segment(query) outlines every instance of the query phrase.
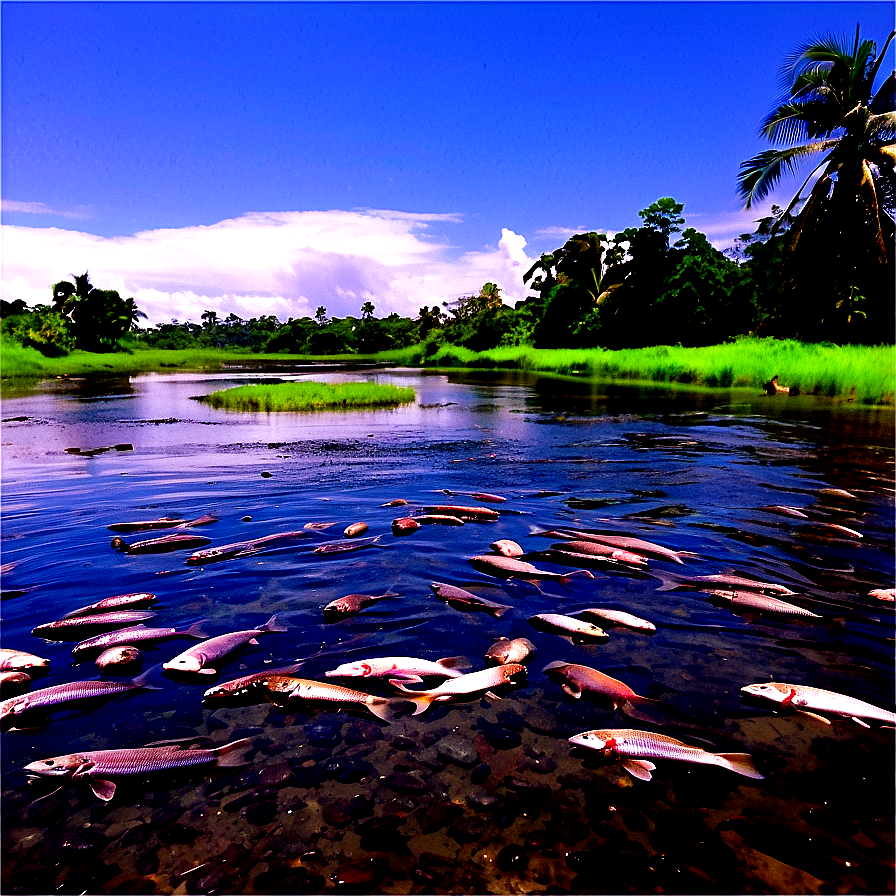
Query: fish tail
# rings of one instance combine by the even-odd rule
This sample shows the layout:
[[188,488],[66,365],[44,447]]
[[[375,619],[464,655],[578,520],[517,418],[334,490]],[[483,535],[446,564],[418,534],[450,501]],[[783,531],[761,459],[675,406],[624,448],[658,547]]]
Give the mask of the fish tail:
[[582,576],[593,579],[596,577],[588,570],[576,570],[566,574],[562,575],[558,578],[560,582],[565,585],[569,584],[570,580],[577,576]]
[[745,753],[719,753],[714,755],[720,760],[719,765],[737,773],[755,779],[764,779],[765,776],[760,773],[756,768],[751,757]]
[[203,525],[212,523],[217,521],[219,519],[212,514],[207,513],[197,518],[187,522],[184,527]]
[[153,685],[148,683],[150,675],[162,668],[163,663],[159,663],[146,670],[138,676],[130,680],[129,684],[136,688],[142,688],[150,690],[159,690],[163,688]]
[[284,632],[288,630],[288,628],[278,623],[276,613],[263,625],[259,627],[259,631],[276,632]]
[[472,667],[472,663],[469,657],[465,656],[450,656],[437,659],[436,662],[448,669],[463,669]]
[[253,742],[252,738],[244,738],[219,747],[215,751],[217,755],[216,765],[219,767],[231,767],[243,765],[249,761],[247,755],[253,746]]
[[183,632],[181,634],[200,639],[205,639],[209,637],[209,635],[203,627],[207,620],[202,620],[192,625]]
[[403,708],[408,704],[416,701],[400,698],[394,698],[378,697],[367,702],[367,706],[373,714],[385,722],[389,723],[405,714]]
[[405,687],[400,679],[389,679],[390,683],[399,690],[406,694],[411,695],[406,698],[400,698],[402,701],[415,703],[415,709],[412,715],[422,714],[436,696],[430,693],[417,691]]
[[673,590],[681,585],[681,581],[676,575],[658,570],[656,570],[651,573],[654,577],[659,579],[663,584],[656,590],[660,592]]
[[498,618],[505,614],[512,607],[506,606],[501,606],[490,609],[491,614],[496,618]]

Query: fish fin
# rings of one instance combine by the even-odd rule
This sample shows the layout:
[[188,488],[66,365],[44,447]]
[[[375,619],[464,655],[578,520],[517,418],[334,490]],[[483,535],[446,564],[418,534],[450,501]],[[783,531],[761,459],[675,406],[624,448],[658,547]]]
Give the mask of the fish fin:
[[198,670],[197,669],[198,674],[207,675],[214,675],[218,674],[216,669],[208,667],[204,667]]
[[620,759],[620,763],[625,770],[631,775],[641,780],[648,781],[652,779],[652,771],[656,768],[655,764],[645,760],[634,759],[629,757],[624,757]]
[[[632,696],[625,699],[618,708],[629,717],[637,720],[651,723],[658,724],[657,716],[643,711],[638,707],[644,705],[661,707],[661,701],[639,696]],[[663,715],[662,710],[659,715]]]
[[872,727],[859,718],[855,716],[850,716],[851,720],[861,726],[867,728]]
[[738,613],[745,621],[748,625],[761,617],[761,613],[755,611],[743,610]]
[[209,637],[209,635],[202,626],[208,621],[206,620],[202,620],[190,626],[190,627],[180,634],[185,635],[199,639],[205,639]]
[[417,684],[422,683],[423,680],[421,676],[414,673],[396,673],[396,679],[390,679],[390,681],[401,681],[410,684]]
[[95,796],[104,801],[110,801],[114,795],[117,786],[114,782],[104,779],[88,777],[87,781]]
[[559,580],[563,585],[569,584],[570,580],[577,576],[582,576],[588,578],[595,579],[594,575],[588,570],[577,570],[560,576]]
[[580,699],[582,694],[581,689],[574,689],[567,681],[561,685],[561,689],[570,696],[576,699]]
[[376,698],[365,705],[376,716],[386,723],[390,723],[395,719],[407,714],[406,707],[410,704],[415,704],[414,714],[421,711],[416,701],[403,698]]
[[512,607],[506,606],[502,606],[500,607],[490,608],[490,611],[495,618],[498,618],[505,614]]
[[499,701],[497,700],[503,699],[498,695],[490,691],[486,691],[483,696],[487,699],[492,702]]
[[825,717],[809,711],[800,709],[795,710],[802,714],[810,717],[815,719],[820,722],[827,725],[832,725],[831,721]]
[[247,642],[247,643],[252,645],[256,645],[256,647],[259,643],[258,640],[254,637]]
[[718,764],[740,774],[755,779],[764,779],[765,776],[760,773],[756,768],[751,757],[745,753],[717,753],[716,756],[723,761]]
[[463,669],[472,667],[472,663],[469,658],[465,656],[453,656],[449,657],[444,657],[435,661],[439,664],[448,669]]
[[248,763],[247,755],[253,746],[253,742],[252,738],[244,738],[222,746],[216,750],[217,755],[216,766],[221,767],[231,767],[243,765]]
[[553,661],[545,666],[542,671],[546,672],[550,670],[562,668],[567,666],[570,664],[564,660],[557,660]]
[[278,623],[276,615],[273,615],[265,624],[259,627],[259,631],[274,632],[284,632],[288,630],[288,627]]
[[195,519],[186,522],[181,528],[186,528],[192,526],[196,526],[209,524],[218,521],[218,517],[207,513]]

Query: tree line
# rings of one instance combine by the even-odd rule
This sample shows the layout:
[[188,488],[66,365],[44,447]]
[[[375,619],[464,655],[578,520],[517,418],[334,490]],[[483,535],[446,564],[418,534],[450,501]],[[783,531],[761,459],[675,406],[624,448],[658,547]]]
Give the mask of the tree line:
[[512,308],[503,302],[498,285],[486,282],[478,293],[421,308],[415,318],[375,317],[372,302],[363,303],[359,317],[330,318],[322,305],[315,314],[282,322],[272,315],[245,320],[205,310],[199,323],[174,321],[143,329],[136,326],[141,315],[133,299],[91,286],[87,273],[53,285],[53,304],[29,309],[23,302],[0,302],[3,333],[48,355],[76,349],[113,351],[127,334],[129,345],[163,348],[212,347],[322,355],[377,352],[425,342],[428,355],[446,342],[474,350],[525,344],[539,348],[638,347],[659,344],[710,345],[747,333],[815,341],[878,343],[894,340],[894,213],[896,206],[896,78],[892,72],[874,92],[875,81],[895,32],[889,35],[880,53],[874,41],[861,40],[858,27],[854,41],[829,35],[796,48],[781,71],[788,90],[762,124],[761,134],[784,147],[765,151],[742,163],[737,185],[746,208],[765,198],[801,158],[822,157],[785,208],[777,207],[724,253],[714,248],[703,233],[684,225],[683,204],[665,196],[640,212],[641,225],[610,235],[591,231],[572,235],[560,248],[542,255],[523,278],[532,294]]

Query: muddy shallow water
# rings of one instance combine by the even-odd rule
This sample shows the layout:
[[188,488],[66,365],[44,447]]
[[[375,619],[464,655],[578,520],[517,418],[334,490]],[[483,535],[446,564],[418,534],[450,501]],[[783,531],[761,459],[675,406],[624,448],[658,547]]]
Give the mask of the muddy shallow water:
[[[267,633],[219,661],[217,675],[173,677],[160,666],[194,642],[181,637],[142,651],[151,688],[53,715],[44,727],[2,733],[2,890],[6,893],[877,893],[893,891],[894,729],[823,719],[741,698],[740,687],[770,679],[838,691],[893,711],[893,606],[868,595],[894,584],[893,412],[825,404],[815,399],[643,388],[516,375],[451,375],[389,370],[324,373],[315,379],[367,379],[413,386],[417,402],[392,411],[257,416],[213,410],[193,398],[226,386],[275,379],[273,374],[151,375],[109,382],[50,381],[29,395],[4,398],[2,412],[2,564],[16,564],[3,575],[2,644],[51,659],[34,688],[99,677],[93,662],[72,665],[72,641],[47,643],[30,629],[104,597],[143,590],[158,595],[149,624],[184,629],[200,621],[209,635],[257,627],[274,615],[286,631]],[[365,710],[276,705],[250,696],[224,705],[202,701],[206,687],[246,674],[306,660],[297,675],[316,680],[341,663],[377,656],[467,657],[473,670],[499,636],[528,638],[537,647],[525,678],[490,699],[474,696],[385,724]],[[202,736],[212,745],[253,738],[247,765],[122,779],[109,803],[79,782],[54,794],[46,782],[28,784],[22,766],[45,757]],[[652,558],[646,571],[594,563],[587,577],[522,583],[478,573],[467,561],[501,538],[538,552],[556,541],[532,533],[560,525],[634,536],[687,552],[684,566]],[[722,769],[659,759],[650,782],[632,779],[614,759],[568,745],[568,738],[591,728],[655,730],[712,750],[749,753],[765,778],[756,781]],[[190,551],[134,556],[112,550],[110,524],[168,516],[191,519],[205,512],[219,521],[191,530],[215,547],[326,522],[334,525],[250,556],[197,566],[185,564]],[[786,586],[822,620],[744,619],[703,590],[659,590],[667,574],[700,575],[731,572]],[[653,723],[637,720],[599,700],[571,698],[542,669],[556,659],[592,666],[658,702]],[[627,610],[656,624],[654,634],[606,624],[607,639],[578,641],[528,622],[535,613],[574,613],[590,606]],[[393,535],[391,521],[430,504],[484,505],[501,513],[495,522],[424,526],[406,537]],[[499,617],[450,607],[429,589],[433,581],[455,584],[512,608]],[[324,618],[323,605],[348,593],[381,594],[399,592],[336,622]],[[313,553],[361,520],[378,542],[353,553]],[[339,679],[343,684],[378,695],[395,693],[385,679]],[[555,574],[573,569],[542,558],[531,561]],[[799,509],[806,518],[760,509],[777,505]],[[475,500],[477,491],[504,496],[503,504]]]

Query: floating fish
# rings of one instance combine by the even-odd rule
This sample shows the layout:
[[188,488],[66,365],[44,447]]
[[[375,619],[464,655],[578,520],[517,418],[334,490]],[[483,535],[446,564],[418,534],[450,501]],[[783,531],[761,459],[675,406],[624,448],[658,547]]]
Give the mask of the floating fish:
[[607,633],[599,627],[591,623],[571,616],[560,614],[545,613],[532,616],[528,621],[535,627],[539,624],[558,629],[569,635],[580,637],[607,638]]
[[600,543],[638,554],[651,555],[683,565],[682,556],[697,556],[693,552],[680,550],[676,551],[661,545],[635,537],[610,535],[592,533],[580,530],[572,530],[560,529],[564,533],[569,531],[574,533],[578,539]]
[[30,669],[45,669],[49,667],[50,663],[49,659],[37,656],[27,652],[11,649],[0,649],[0,670],[11,670],[16,671]]
[[601,558],[606,558],[631,565],[647,567],[647,559],[635,553],[615,547],[585,540],[573,540],[553,544],[550,549],[554,552],[569,553],[576,555],[586,555]]
[[409,503],[404,499],[394,499],[392,500],[380,505],[382,507],[388,507],[405,506]]
[[68,619],[80,616],[120,609],[124,607],[134,608],[150,604],[156,601],[156,595],[148,592],[140,592],[119,595],[103,599],[93,604],[66,613],[61,619]]
[[256,553],[267,547],[290,542],[299,539],[309,537],[310,533],[307,529],[273,534],[259,538],[201,550],[189,556],[186,560],[187,565],[199,565],[248,556]]
[[747,590],[761,592],[769,592],[784,595],[794,595],[795,592],[780,584],[768,583],[733,575],[722,574],[686,577],[660,571],[650,573],[664,583],[657,591],[666,591],[678,589],[707,590]]
[[892,588],[886,589],[883,588],[879,589],[875,589],[869,592],[868,596],[884,601],[893,602],[896,600],[896,589]]
[[0,673],[0,699],[5,699],[13,696],[17,696],[29,690],[32,680],[30,675],[23,671],[4,671]]
[[441,599],[457,609],[466,610],[480,610],[488,613],[497,618],[501,616],[513,607],[498,603],[480,597],[459,587],[442,583],[434,582],[430,586],[434,593]]
[[203,700],[240,697],[258,688],[259,684],[269,677],[276,675],[292,675],[301,668],[304,662],[300,662],[290,666],[256,672],[218,684],[206,690],[203,696]]
[[371,538],[358,538],[346,541],[339,541],[329,542],[314,549],[313,554],[322,554],[343,553],[350,552],[373,546],[378,546],[383,536],[379,535]]
[[409,517],[393,519],[392,526],[392,533],[397,536],[410,534],[419,529],[421,524],[416,520]]
[[27,694],[5,700],[0,706],[0,728],[7,730],[34,727],[34,724],[23,724],[38,716],[47,715],[72,703],[101,698],[118,696],[129,691],[142,688],[157,689],[147,683],[148,672],[141,677],[125,682],[94,680],[71,682],[34,690]]
[[115,671],[125,668],[137,667],[142,661],[142,654],[137,647],[129,645],[106,648],[95,660],[95,665],[102,671],[106,672],[110,670]]
[[823,536],[840,537],[844,537],[852,539],[862,539],[863,535],[855,530],[839,524],[822,522],[814,522],[801,528],[801,531],[808,531],[813,534]]
[[84,630],[102,627],[135,625],[148,619],[155,617],[155,613],[144,611],[114,611],[97,614],[73,617],[42,624],[35,627],[31,633],[36,636],[49,640],[71,640],[81,635]]
[[712,590],[708,593],[727,602],[733,612],[746,618],[750,623],[764,614],[783,616],[794,618],[805,618],[820,619],[824,617],[803,607],[772,597],[752,592],[717,590]]
[[879,721],[896,726],[896,713],[884,709],[855,698],[835,692],[807,686],[775,682],[767,682],[748,685],[741,688],[741,693],[775,702],[783,706],[790,706],[800,711],[817,710],[851,718],[860,724],[863,718]]
[[288,630],[277,623],[276,616],[272,616],[265,624],[256,629],[233,632],[214,637],[196,644],[164,664],[163,669],[170,671],[195,673],[207,675],[217,673],[216,669],[208,665],[225,656],[245,643],[257,644],[257,636],[270,632],[280,632]]
[[854,500],[858,500],[857,496],[850,492],[839,488],[822,488],[817,491],[817,494],[832,497],[840,497]]
[[363,608],[382,599],[401,596],[399,592],[395,592],[390,589],[380,595],[360,594],[356,593],[343,596],[332,601],[323,607],[324,614],[328,614],[344,616],[355,615]]
[[214,748],[204,749],[196,746],[170,745],[82,752],[63,755],[30,763],[23,768],[31,781],[44,777],[68,779],[75,782],[84,780],[98,798],[108,802],[114,795],[117,785],[110,779],[131,776],[144,776],[148,773],[196,767],[232,767],[247,763],[246,756],[253,743],[249,737]]
[[309,522],[304,525],[302,529],[317,531],[322,531],[330,528],[337,524],[334,522]]
[[478,521],[494,521],[500,519],[500,513],[489,508],[452,505],[431,505],[424,508],[427,513],[442,514]]
[[565,574],[561,574],[540,569],[527,562],[504,556],[494,554],[492,555],[478,555],[468,560],[475,568],[493,575],[507,578],[511,577],[558,580],[563,583],[567,583],[575,576],[583,576],[589,578],[595,578],[589,570],[578,570]]
[[432,514],[418,514],[411,518],[419,525],[438,525],[461,526],[465,525],[464,520],[457,516],[431,513]]
[[516,542],[508,539],[502,539],[493,543],[489,546],[492,551],[503,556],[513,558],[518,558],[522,556],[527,552]]
[[211,539],[200,535],[183,533],[163,536],[137,542],[128,543],[118,536],[112,539],[111,545],[113,549],[120,550],[127,554],[148,554],[167,553],[179,550],[196,548],[210,543]]
[[216,522],[218,518],[210,514],[205,514],[192,520],[181,518],[164,517],[154,520],[110,524],[107,528],[112,531],[129,533],[140,531],[171,528],[185,528]]
[[357,522],[350,525],[345,528],[343,534],[345,538],[352,538],[362,534],[368,530],[368,525],[364,522]]
[[759,508],[759,510],[770,513],[801,519],[809,519],[810,517],[802,511],[793,507],[782,505],[768,505]]
[[633,729],[595,729],[568,738],[570,744],[596,750],[613,756],[632,776],[649,781],[656,766],[648,759],[669,759],[721,767],[753,779],[764,779],[747,753],[715,753],[689,745],[672,737],[652,732]]
[[428,690],[416,690],[408,688],[398,679],[390,679],[390,683],[406,694],[416,705],[413,715],[421,714],[432,702],[450,700],[454,697],[465,696],[479,692],[488,692],[493,688],[512,683],[516,677],[525,676],[526,667],[520,664],[506,664],[469,673],[447,680],[435,688]]
[[563,691],[575,699],[580,699],[583,694],[591,694],[608,700],[614,710],[621,708],[634,717],[649,721],[650,717],[631,710],[641,704],[655,704],[659,702],[639,695],[624,683],[587,666],[561,661],[550,662],[543,670],[551,679],[559,679]]
[[585,614],[597,617],[615,624],[634,629],[646,631],[655,631],[656,627],[653,623],[629,613],[612,609],[592,607],[577,611],[580,615]]
[[327,703],[345,703],[364,707],[383,721],[390,722],[401,713],[398,707],[408,701],[403,698],[388,698],[369,694],[338,685],[282,675],[270,675],[260,681],[258,685],[270,700],[278,705],[299,700],[310,701],[321,701]]
[[511,639],[501,636],[487,651],[484,658],[487,664],[496,665],[518,664],[526,662],[536,650],[535,645],[528,639],[523,637]]
[[126,629],[105,633],[85,640],[75,645],[73,649],[73,657],[78,661],[84,658],[86,654],[97,651],[102,651],[110,647],[122,645],[130,645],[178,637],[190,637],[200,639],[208,638],[208,634],[202,627],[204,623],[199,622],[182,631],[172,628],[150,628],[139,624]]
[[469,665],[465,657],[456,656],[442,658],[435,661],[411,657],[389,657],[365,659],[342,664],[335,669],[325,672],[325,677],[393,677],[409,683],[420,683],[423,677],[436,676],[446,678],[455,678],[464,674],[458,669]]

